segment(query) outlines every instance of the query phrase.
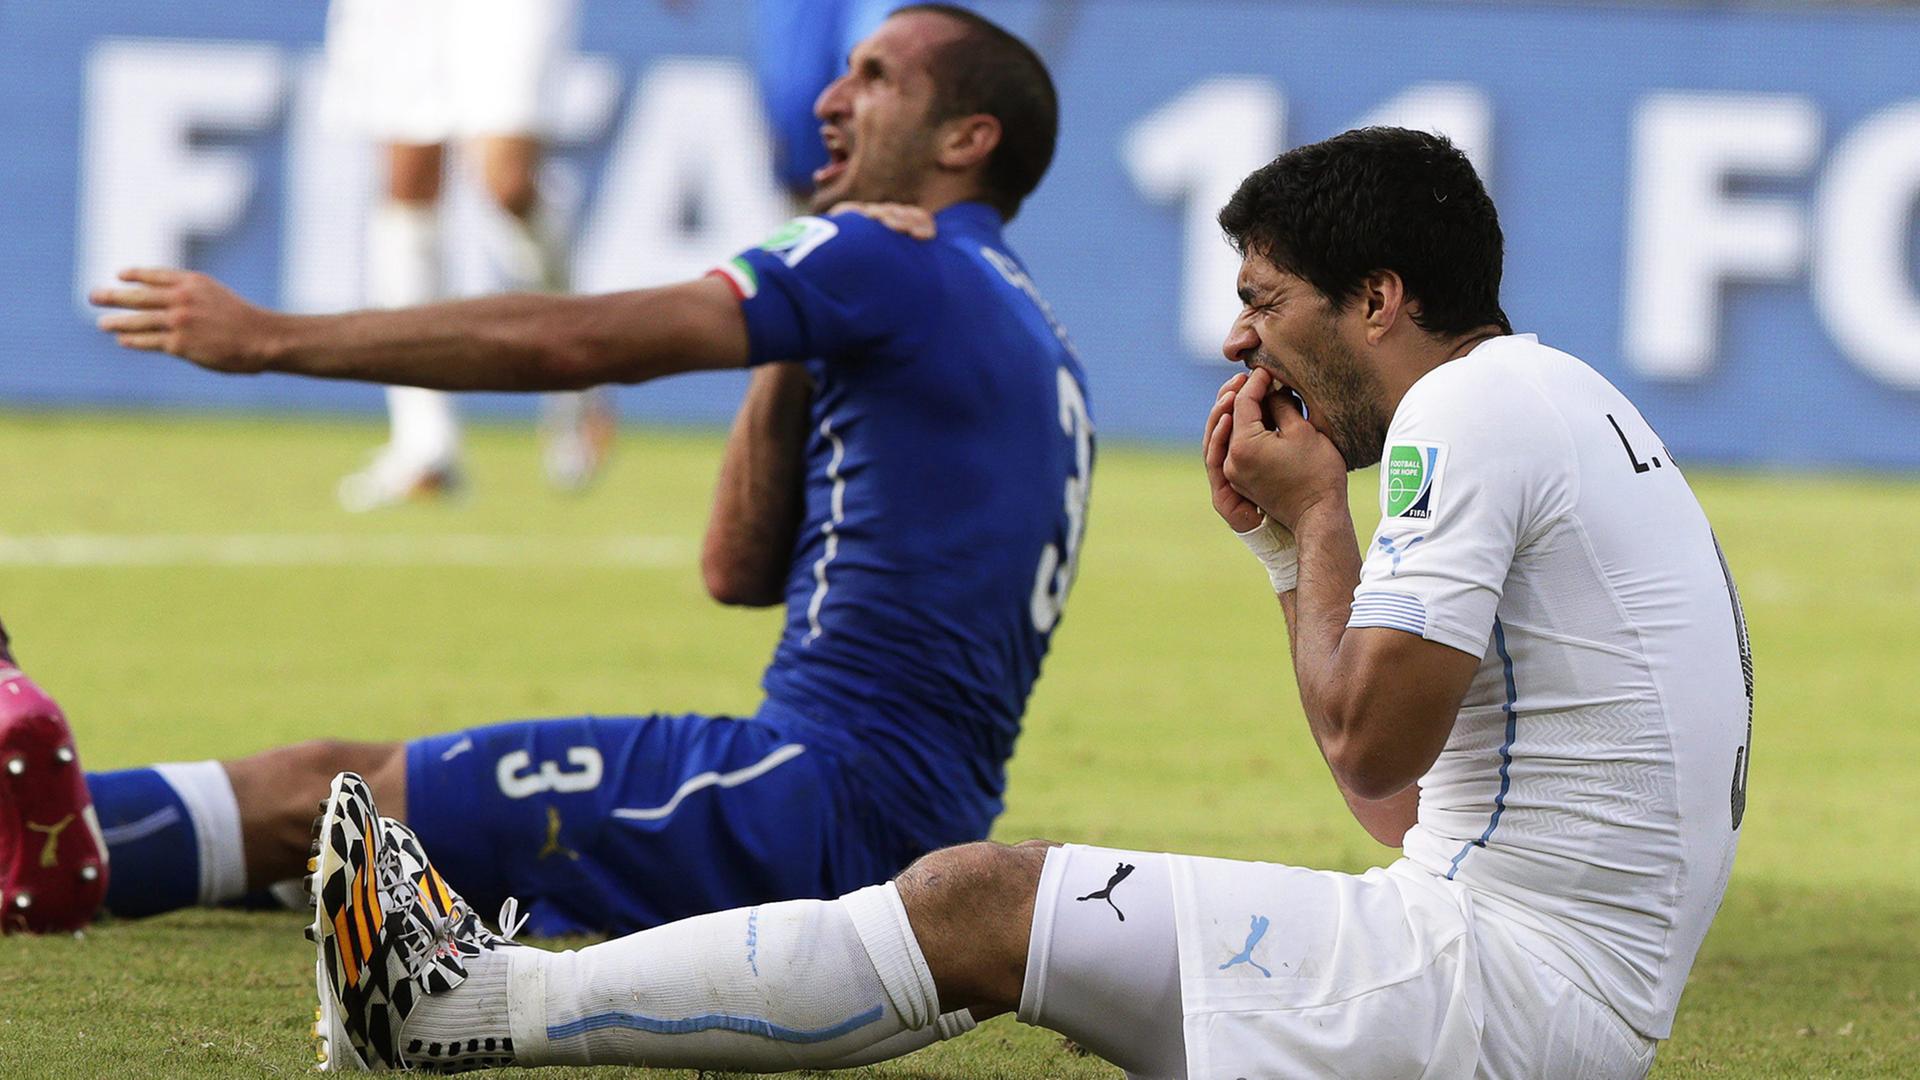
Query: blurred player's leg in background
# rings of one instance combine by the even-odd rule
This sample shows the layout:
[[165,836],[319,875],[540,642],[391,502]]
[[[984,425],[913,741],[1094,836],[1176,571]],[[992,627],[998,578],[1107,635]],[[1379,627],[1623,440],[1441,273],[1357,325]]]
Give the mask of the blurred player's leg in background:
[[756,59],[757,79],[773,145],[775,177],[800,208],[805,206],[813,188],[811,173],[826,162],[826,152],[819,134],[820,121],[813,115],[813,105],[821,90],[834,79],[846,59],[831,56],[838,43],[837,21],[846,0],[763,0],[755,6],[759,19]]
[[[559,71],[577,41],[577,5],[571,0],[465,0],[445,27],[450,43],[447,75],[455,107],[455,133],[465,141],[463,149],[474,154],[499,227],[485,239],[499,287],[507,291],[563,292],[570,288],[565,228],[544,200],[539,176],[546,136],[556,115]],[[549,482],[563,490],[579,490],[592,480],[606,456],[612,439],[611,394],[600,389],[578,394],[549,394],[542,406],[543,465]]]
[[[384,199],[370,214],[366,241],[368,302],[374,307],[391,308],[429,303],[444,296],[439,200],[445,159],[444,145],[395,143],[386,147],[388,176]],[[344,508],[360,512],[408,499],[448,493],[458,486],[459,426],[455,403],[449,394],[412,387],[389,387],[386,392],[391,424],[389,440],[366,469],[344,478],[338,494]]]
[[813,190],[812,173],[828,161],[813,105],[823,89],[842,72],[854,45],[872,33],[904,0],[762,0],[755,6],[759,21],[756,57],[757,78],[773,144],[776,179],[793,199],[796,213],[806,213]]
[[[482,136],[475,142],[486,190],[499,213],[492,260],[504,288],[511,291],[564,292],[570,289],[565,229],[541,198],[538,176],[542,148],[539,139],[529,135]],[[580,490],[591,482],[610,451],[615,425],[612,395],[606,387],[581,392],[546,395],[541,407],[542,461],[549,482],[561,490]]]
[[[444,0],[331,0],[326,39],[329,120],[352,135],[376,142],[385,147],[386,184],[367,221],[365,299],[371,307],[400,307],[441,299],[444,289],[439,204],[446,142],[452,134],[452,107],[443,76],[446,60]],[[451,397],[408,387],[388,390],[391,434],[364,469],[341,480],[340,503],[349,510],[361,511],[449,491],[457,482],[459,447],[457,414]]]
[[[439,212],[446,145],[474,154],[499,226],[480,238],[494,268],[493,286],[510,291],[563,291],[568,287],[564,233],[540,199],[541,141],[554,113],[558,71],[575,40],[575,4],[568,0],[333,0],[328,31],[330,102],[336,121],[388,147],[387,196],[371,217],[368,236],[367,300],[374,307],[406,306],[441,299],[447,290]],[[452,491],[459,486],[460,432],[456,406],[448,394],[412,388],[389,388],[391,436],[367,468],[342,480],[340,499],[349,510],[367,510]],[[613,432],[610,396],[598,392],[552,396],[543,414],[546,472],[556,486],[573,491],[589,482],[606,456]]]

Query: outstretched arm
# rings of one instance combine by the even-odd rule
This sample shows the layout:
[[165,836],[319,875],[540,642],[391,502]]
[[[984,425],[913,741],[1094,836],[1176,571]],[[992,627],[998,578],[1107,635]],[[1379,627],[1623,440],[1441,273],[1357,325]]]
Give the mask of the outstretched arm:
[[171,353],[214,371],[249,374],[268,371],[449,390],[538,391],[576,389],[606,383],[632,383],[682,371],[744,366],[748,360],[748,331],[739,304],[725,283],[711,277],[660,288],[593,296],[511,294],[407,308],[328,315],[290,315],[250,304],[213,278],[194,272],[161,269],[123,271],[125,285],[96,290],[89,299],[96,305],[120,310],[102,316],[98,325],[128,348]]
[[702,572],[709,593],[722,604],[768,607],[781,602],[802,510],[802,471],[812,387],[807,370],[799,363],[768,364],[755,371],[728,438],[702,551]]

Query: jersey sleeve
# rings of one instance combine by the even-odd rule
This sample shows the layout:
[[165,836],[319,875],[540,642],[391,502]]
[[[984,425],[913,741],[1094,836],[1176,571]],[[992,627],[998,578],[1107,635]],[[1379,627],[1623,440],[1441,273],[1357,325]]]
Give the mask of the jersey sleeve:
[[1441,368],[1410,390],[1389,430],[1381,465],[1381,520],[1367,551],[1348,626],[1398,629],[1482,658],[1486,652],[1503,587],[1516,554],[1573,504],[1574,458],[1571,440],[1558,413],[1530,386],[1453,373]]
[[750,334],[749,364],[824,358],[829,361],[909,355],[920,345],[940,296],[936,264],[930,244],[894,231],[860,214],[845,213],[828,217],[802,217],[791,221],[761,246],[747,250],[710,272],[728,282],[741,304]]

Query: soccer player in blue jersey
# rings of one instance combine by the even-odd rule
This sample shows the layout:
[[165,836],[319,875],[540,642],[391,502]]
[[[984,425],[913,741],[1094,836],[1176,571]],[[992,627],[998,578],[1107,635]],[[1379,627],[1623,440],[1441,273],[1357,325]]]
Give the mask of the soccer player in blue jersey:
[[723,603],[787,606],[788,616],[754,716],[585,717],[504,724],[400,744],[310,743],[240,759],[93,775],[90,783],[111,853],[110,912],[134,914],[232,898],[302,874],[314,808],[341,769],[368,776],[384,810],[411,823],[474,899],[531,898],[536,931],[627,931],[710,910],[793,897],[825,897],[884,880],[926,850],[985,836],[996,815],[1020,718],[1071,583],[1083,528],[1093,449],[1081,364],[1001,231],[1050,164],[1058,119],[1053,86],[1039,57],[1000,27],[957,7],[920,3],[887,18],[815,104],[829,160],[814,173],[816,213],[847,202],[904,204],[880,216],[931,215],[917,237],[855,212],[803,217],[702,280],[604,296],[511,295],[406,309],[295,317],[252,306],[204,274],[136,269],[94,296],[104,329],[130,348],[170,352],[216,372],[277,372],[454,390],[551,391],[748,365],[755,371],[728,442],[701,562],[709,590]]

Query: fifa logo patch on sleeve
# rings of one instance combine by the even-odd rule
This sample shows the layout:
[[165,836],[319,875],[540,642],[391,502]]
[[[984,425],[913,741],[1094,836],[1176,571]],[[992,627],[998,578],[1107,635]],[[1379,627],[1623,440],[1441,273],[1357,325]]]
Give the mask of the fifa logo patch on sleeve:
[[1397,442],[1389,444],[1382,466],[1382,511],[1384,517],[1423,520],[1433,517],[1439,496],[1440,480],[1446,457],[1446,445],[1435,443]]
[[795,266],[820,246],[838,234],[838,226],[830,220],[815,216],[803,216],[790,221],[760,245],[761,249],[780,256],[788,266]]

